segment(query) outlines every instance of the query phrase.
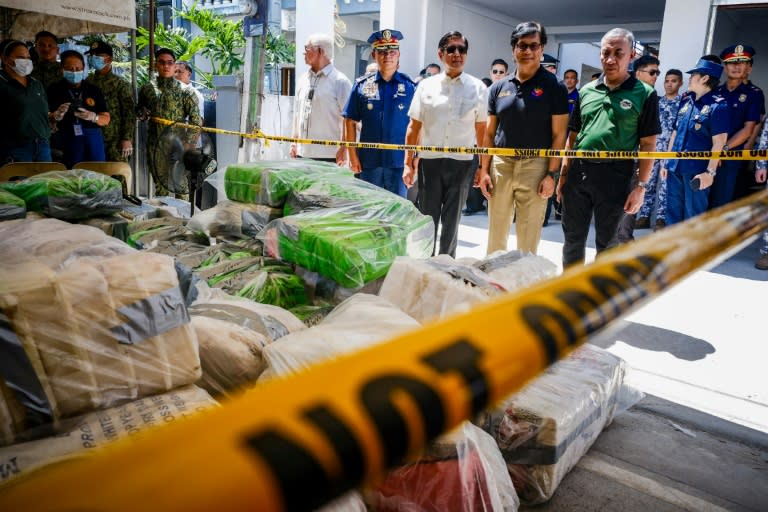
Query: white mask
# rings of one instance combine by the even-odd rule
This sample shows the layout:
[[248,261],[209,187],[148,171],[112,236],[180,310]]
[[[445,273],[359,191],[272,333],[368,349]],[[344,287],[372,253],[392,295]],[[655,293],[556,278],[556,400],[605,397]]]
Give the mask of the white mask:
[[33,64],[32,60],[28,59],[21,58],[17,58],[15,61],[14,71],[21,76],[28,76],[32,72],[33,68]]

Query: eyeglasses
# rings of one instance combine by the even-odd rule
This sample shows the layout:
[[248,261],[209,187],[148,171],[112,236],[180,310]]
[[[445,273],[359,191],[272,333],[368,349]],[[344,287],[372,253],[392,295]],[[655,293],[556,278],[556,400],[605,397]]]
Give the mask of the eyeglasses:
[[532,43],[528,44],[524,43],[516,43],[515,48],[521,52],[524,52],[530,49],[533,52],[537,51],[543,46],[539,43]]
[[660,75],[661,71],[658,69],[650,69],[652,70],[644,69],[640,69],[642,70],[638,70],[638,71],[647,73],[652,76],[655,76]]
[[443,48],[443,52],[447,54],[452,54],[458,51],[458,53],[462,54],[463,55],[467,53],[467,47],[462,45],[452,45]]
[[505,72],[505,70],[499,69],[492,69],[492,74],[504,74]]

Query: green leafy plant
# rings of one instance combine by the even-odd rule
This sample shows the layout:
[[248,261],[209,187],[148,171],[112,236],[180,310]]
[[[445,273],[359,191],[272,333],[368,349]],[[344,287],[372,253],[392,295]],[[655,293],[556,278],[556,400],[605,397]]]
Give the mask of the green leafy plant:
[[245,39],[243,31],[242,21],[231,21],[207,9],[198,8],[197,2],[185,9],[175,11],[179,17],[197,25],[204,34],[195,37],[202,39],[201,54],[209,58],[211,62],[213,74],[218,75],[229,75],[241,69],[244,64],[244,57]]

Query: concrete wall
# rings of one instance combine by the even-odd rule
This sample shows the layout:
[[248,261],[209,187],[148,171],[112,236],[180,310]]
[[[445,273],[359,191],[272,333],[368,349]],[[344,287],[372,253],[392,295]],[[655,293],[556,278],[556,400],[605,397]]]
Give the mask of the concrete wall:
[[[710,7],[710,2],[703,0],[675,0],[666,2],[659,52],[659,58],[661,62],[662,77],[667,69],[676,68],[684,71],[691,68],[705,51],[706,39]],[[657,93],[663,94],[663,80],[659,79],[656,84]],[[687,77],[684,77],[684,88],[687,84]]]
[[558,66],[558,78],[562,79],[566,69],[575,69],[579,74],[579,83],[583,84],[590,81],[591,76],[583,76],[583,65],[590,66],[599,70],[601,66],[599,58],[599,45],[588,43],[569,43],[560,45],[560,62]]
[[756,53],[751,78],[752,82],[768,91],[768,38],[765,33],[768,26],[768,1],[758,9],[739,10],[731,11],[723,9],[718,9],[712,46],[712,53],[718,54],[726,47],[739,43],[754,46]]

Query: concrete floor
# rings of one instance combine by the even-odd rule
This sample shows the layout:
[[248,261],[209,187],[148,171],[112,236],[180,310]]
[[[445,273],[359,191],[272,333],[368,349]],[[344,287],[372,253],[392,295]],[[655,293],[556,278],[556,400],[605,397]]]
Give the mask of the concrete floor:
[[[634,407],[616,418],[562,483],[549,503],[524,510],[557,511],[679,511],[740,510],[768,511],[768,378],[764,369],[768,356],[768,329],[764,315],[768,312],[768,271],[759,271],[753,266],[759,250],[756,241],[709,270],[700,271],[635,312],[617,322],[614,328],[590,341],[625,359],[629,367],[627,382],[648,395]],[[488,216],[481,214],[462,218],[458,256],[484,257]],[[560,222],[552,221],[543,230],[539,253],[559,265],[563,238]],[[588,243],[588,260],[594,257],[594,241],[591,237]],[[514,225],[509,240],[509,248],[515,248]],[[650,230],[638,230],[635,237],[650,236]]]

